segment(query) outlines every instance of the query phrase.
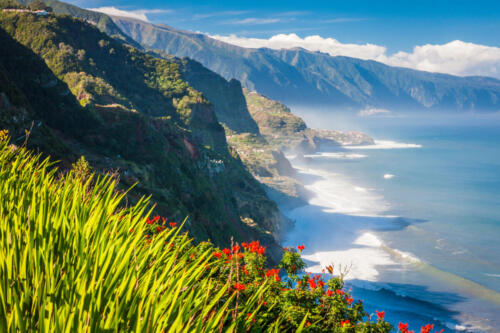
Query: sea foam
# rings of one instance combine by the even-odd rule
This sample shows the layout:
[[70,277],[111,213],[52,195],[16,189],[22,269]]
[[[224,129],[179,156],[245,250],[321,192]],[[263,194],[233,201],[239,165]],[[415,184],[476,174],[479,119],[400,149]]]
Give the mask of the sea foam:
[[354,185],[346,176],[321,170],[295,166],[302,176],[314,176],[315,181],[305,186],[309,190],[315,194],[308,204],[285,213],[296,222],[295,228],[288,233],[286,243],[287,247],[303,243],[307,245],[303,257],[308,264],[307,271],[313,273],[320,273],[327,265],[333,265],[336,269],[349,267],[349,273],[345,276],[346,280],[362,280],[370,282],[377,281],[379,274],[378,267],[398,265],[392,254],[374,232],[378,230],[401,229],[401,224],[396,217],[383,215],[390,207],[376,190]]
[[419,144],[398,142],[387,140],[375,140],[373,145],[348,146],[348,149],[395,149],[416,148],[420,148],[423,146]]
[[350,153],[342,152],[319,152],[321,153],[312,154],[308,154],[304,155],[304,157],[309,158],[325,158],[334,159],[347,160],[351,160],[364,158],[367,156],[363,154]]

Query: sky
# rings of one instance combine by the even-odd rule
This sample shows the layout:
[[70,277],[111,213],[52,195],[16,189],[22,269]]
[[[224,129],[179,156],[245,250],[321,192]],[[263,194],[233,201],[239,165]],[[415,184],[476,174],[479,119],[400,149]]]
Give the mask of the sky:
[[284,48],[300,46],[313,51],[320,51],[335,55],[343,55],[376,60],[392,65],[459,75],[485,75],[500,78],[500,0],[492,1],[433,0],[409,1],[405,0],[389,1],[346,0],[342,1],[266,0],[241,1],[217,0],[208,1],[178,0],[69,0],[69,2],[84,8],[90,8],[115,15],[130,16],[154,23],[164,23],[177,28],[201,32],[230,43],[245,47],[259,47]]

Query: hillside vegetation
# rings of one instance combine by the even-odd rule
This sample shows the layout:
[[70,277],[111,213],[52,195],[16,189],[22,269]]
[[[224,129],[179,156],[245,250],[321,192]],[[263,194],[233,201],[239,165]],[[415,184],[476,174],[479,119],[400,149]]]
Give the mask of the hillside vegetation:
[[[137,48],[141,48],[141,46],[131,38],[119,29],[109,16],[98,12],[88,10],[57,0],[42,0],[46,5],[51,7],[52,11],[58,14],[65,14],[77,17],[97,27],[101,31],[112,37],[132,45]],[[1,0],[6,1],[16,2],[23,5],[30,5],[34,0]]]
[[10,130],[16,143],[20,144],[25,140],[24,131],[31,128],[28,145],[61,160],[61,166],[66,168],[83,154],[97,172],[115,171],[120,179],[121,186],[126,187],[139,182],[126,198],[134,202],[144,194],[152,194],[157,212],[174,219],[190,216],[186,226],[197,239],[210,239],[217,244],[227,244],[230,234],[237,240],[258,239],[268,246],[272,258],[278,258],[281,250],[277,244],[284,221],[274,202],[269,199],[261,186],[244,167],[235,151],[227,147],[224,129],[219,123],[212,104],[200,93],[183,80],[180,63],[151,56],[107,36],[91,25],[68,16],[51,15],[44,17],[28,13],[0,13],[0,41],[2,48],[0,55],[0,126]]

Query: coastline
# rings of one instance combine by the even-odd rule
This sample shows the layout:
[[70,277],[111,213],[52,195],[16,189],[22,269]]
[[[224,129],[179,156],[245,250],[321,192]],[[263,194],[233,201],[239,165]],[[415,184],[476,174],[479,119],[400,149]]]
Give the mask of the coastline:
[[[459,281],[466,281],[485,299],[495,302],[497,296],[488,294],[489,289],[473,282],[447,272],[442,271],[418,259],[415,255],[391,248],[384,243],[377,233],[402,230],[419,222],[384,213],[391,207],[376,190],[352,183],[347,175],[308,167],[304,161],[294,156],[288,156],[299,177],[306,189],[315,194],[305,205],[287,210],[279,203],[285,215],[295,222],[294,228],[287,233],[284,245],[293,246],[299,243],[306,243],[307,249],[303,254],[309,266],[306,270],[312,273],[319,273],[329,264],[351,268],[346,278],[346,284],[351,287],[358,298],[364,299],[368,311],[387,309],[394,312],[393,325],[399,320],[418,323],[430,320],[447,331],[494,331],[492,327],[471,315],[457,310],[463,306],[456,305],[465,302],[465,297],[457,292],[460,291]],[[347,147],[342,151],[318,153],[302,156],[310,161],[323,158],[348,160],[365,158],[358,150],[369,149],[420,148],[417,144],[398,143],[391,141],[376,141],[374,147],[357,146]],[[451,280],[452,287],[444,287],[445,280]],[[429,283],[417,283],[423,277],[428,279]],[[392,179],[395,175],[385,174],[383,179]],[[433,289],[431,282],[439,286]],[[453,289],[456,293],[445,291]],[[412,283],[401,283],[406,280]],[[404,275],[405,279],[397,278]]]

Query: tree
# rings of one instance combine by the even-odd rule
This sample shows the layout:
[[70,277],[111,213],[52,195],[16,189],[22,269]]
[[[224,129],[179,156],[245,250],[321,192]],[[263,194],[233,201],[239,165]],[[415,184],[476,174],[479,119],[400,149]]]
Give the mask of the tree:
[[20,4],[13,0],[0,0],[0,9],[21,9],[25,7],[21,5]]
[[36,0],[29,4],[29,8],[32,10],[46,10],[47,7],[45,3],[40,0]]

